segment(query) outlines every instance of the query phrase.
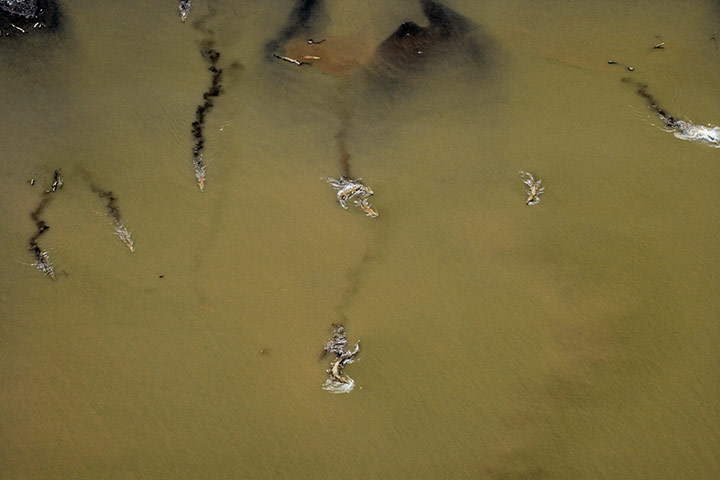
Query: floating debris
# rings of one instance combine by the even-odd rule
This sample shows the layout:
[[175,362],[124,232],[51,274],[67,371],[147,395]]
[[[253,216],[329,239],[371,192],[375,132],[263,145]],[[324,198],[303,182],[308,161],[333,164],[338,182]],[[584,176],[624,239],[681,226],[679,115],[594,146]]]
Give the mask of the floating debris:
[[313,44],[320,44],[326,41],[326,39],[324,39],[317,41],[312,39],[308,39],[307,42],[307,43],[312,45]]
[[665,48],[665,44],[666,43],[662,42],[657,44],[652,48],[657,49],[663,49]]
[[299,61],[290,57],[273,54],[274,57],[285,61],[293,64],[297,66],[301,66],[309,63],[305,62]]
[[720,127],[712,125],[696,125],[690,122],[677,119],[659,106],[654,96],[647,91],[647,84],[634,81],[626,77],[621,80],[626,83],[633,83],[637,88],[636,93],[642,97],[647,101],[648,105],[658,116],[670,132],[672,132],[676,138],[703,143],[716,148],[720,148]]
[[190,11],[192,4],[191,0],[181,0],[178,7],[179,11],[179,15],[181,20],[183,23],[186,21]]
[[528,196],[526,202],[527,205],[534,205],[540,202],[540,195],[544,193],[544,187],[540,184],[542,184],[541,180],[536,180],[532,174],[524,171],[520,171],[519,173],[523,178],[523,182],[526,186],[526,193]]
[[115,233],[121,241],[131,252],[135,251],[134,243],[130,233],[121,219],[119,209],[116,204],[116,198],[111,191],[106,191],[91,185],[92,191],[98,195],[102,199],[106,200],[106,206],[108,213],[112,219],[115,227]]
[[348,200],[353,200],[354,205],[361,209],[368,216],[373,218],[378,216],[378,212],[369,204],[369,197],[374,194],[373,190],[369,187],[361,183],[361,179],[351,180],[342,175],[339,179],[328,178],[327,180],[334,188],[338,190],[337,195],[337,199],[342,208],[348,209],[347,204]]
[[221,91],[221,83],[222,69],[218,69],[216,66],[220,56],[220,53],[212,48],[212,42],[204,42],[202,54],[210,63],[209,71],[212,72],[212,79],[210,88],[203,95],[204,103],[196,108],[196,119],[192,124],[192,135],[197,140],[193,148],[193,162],[196,179],[201,192],[204,192],[206,176],[206,168],[203,159],[202,153],[205,141],[203,130],[205,123],[205,117],[210,109],[214,106],[214,101],[211,99],[220,95]]
[[615,61],[611,60],[610,59],[607,63],[610,65],[616,65],[621,66],[625,68],[629,71],[635,71],[635,68],[631,66],[627,66]]
[[53,182],[50,189],[46,193],[56,192],[58,189],[62,188],[63,184],[63,180],[59,170],[55,170]]
[[45,208],[52,197],[50,195],[55,192],[63,186],[62,177],[59,170],[55,170],[54,175],[53,182],[49,190],[43,192],[41,201],[37,208],[31,213],[31,217],[37,227],[37,231],[29,240],[29,249],[33,254],[35,261],[32,265],[55,281],[56,278],[54,268],[47,252],[41,248],[38,242],[39,238],[50,228],[40,217]]
[[353,362],[360,349],[360,342],[358,341],[353,350],[346,350],[347,340],[344,327],[339,324],[333,324],[333,335],[324,347],[320,357],[321,359],[330,353],[335,354],[335,359],[331,362],[329,370],[327,369],[328,378],[323,385],[323,388],[334,393],[347,393],[354,388],[354,381],[348,376],[343,375],[344,366]]

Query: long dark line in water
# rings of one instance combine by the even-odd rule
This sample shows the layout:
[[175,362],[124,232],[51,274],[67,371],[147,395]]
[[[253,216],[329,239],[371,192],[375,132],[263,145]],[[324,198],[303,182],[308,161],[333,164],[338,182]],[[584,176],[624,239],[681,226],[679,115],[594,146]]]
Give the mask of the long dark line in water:
[[350,268],[347,274],[347,285],[340,298],[337,305],[336,310],[339,322],[343,323],[347,321],[345,313],[352,305],[360,291],[361,285],[365,280],[368,269],[373,262],[377,261],[378,257],[377,250],[381,248],[377,243],[377,238],[374,244],[367,247],[362,256],[354,267]]
[[103,190],[91,184],[90,189],[106,202],[106,208],[113,221],[116,234],[124,245],[132,252],[134,252],[134,243],[129,232],[121,219],[119,207],[117,205],[117,198],[113,195],[112,191]]
[[714,147],[715,148],[720,148],[720,127],[712,125],[697,125],[687,120],[681,120],[671,115],[665,110],[659,106],[657,101],[654,96],[647,91],[647,85],[624,77],[622,82],[634,84],[637,88],[636,93],[646,100],[649,106],[658,116],[668,129],[672,131],[676,137],[685,140],[692,141]]
[[338,202],[344,209],[348,208],[347,202],[352,200],[353,204],[362,210],[368,216],[373,218],[378,216],[378,212],[369,204],[369,199],[374,193],[372,189],[363,183],[361,179],[353,179],[351,175],[351,166],[350,162],[351,156],[348,150],[346,140],[351,126],[352,112],[350,108],[346,106],[342,106],[339,111],[339,115],[341,123],[340,128],[335,136],[339,153],[339,166],[342,173],[339,179],[328,178],[328,181],[337,191],[336,197]]
[[52,198],[52,194],[56,192],[63,186],[63,181],[59,170],[55,170],[54,175],[53,182],[49,190],[44,191],[40,202],[34,211],[31,212],[31,218],[35,224],[37,229],[36,233],[29,239],[29,249],[35,258],[35,266],[42,272],[54,280],[56,278],[53,266],[46,251],[41,248],[38,242],[39,238],[51,227],[43,220],[40,217],[49,202]]
[[203,152],[205,145],[205,138],[203,130],[205,125],[205,117],[214,105],[214,98],[220,95],[221,91],[221,87],[222,69],[217,68],[220,53],[212,47],[213,41],[205,41],[200,48],[204,58],[211,64],[208,69],[212,74],[211,85],[203,95],[204,102],[197,106],[195,120],[192,124],[192,134],[195,139],[195,143],[193,147],[193,161],[196,177],[200,190],[204,192],[206,167],[203,160]]
[[335,136],[339,153],[339,164],[342,175],[346,178],[352,178],[351,175],[350,160],[351,156],[347,148],[346,140],[350,126],[351,120],[351,115],[348,109],[343,109],[340,113],[341,127]]
[[659,106],[657,101],[654,96],[647,91],[648,85],[644,83],[634,80],[628,77],[625,77],[621,80],[625,83],[630,83],[637,87],[636,93],[647,101],[648,105],[661,119],[668,127],[673,128],[677,127],[677,122],[675,118]]
[[300,33],[304,33],[308,31],[315,18],[323,7],[324,0],[296,0],[295,4],[283,28],[274,39],[265,44],[265,52],[272,55],[281,45]]

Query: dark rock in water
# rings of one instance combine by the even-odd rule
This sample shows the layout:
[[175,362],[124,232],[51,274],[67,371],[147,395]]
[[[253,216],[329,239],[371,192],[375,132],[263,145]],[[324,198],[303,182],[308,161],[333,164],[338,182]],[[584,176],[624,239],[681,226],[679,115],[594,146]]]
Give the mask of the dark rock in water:
[[59,12],[59,8],[56,2],[52,0],[0,0],[0,37],[7,37],[21,35],[53,29],[58,26]]

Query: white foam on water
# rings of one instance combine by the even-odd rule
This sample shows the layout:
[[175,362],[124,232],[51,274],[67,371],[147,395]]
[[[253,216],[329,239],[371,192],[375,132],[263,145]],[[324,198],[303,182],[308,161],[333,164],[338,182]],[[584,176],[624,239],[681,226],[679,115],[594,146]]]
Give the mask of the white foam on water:
[[334,380],[328,377],[322,386],[323,389],[332,393],[338,394],[343,393],[348,393],[352,391],[355,387],[355,383],[353,379],[347,376],[345,376],[349,383],[345,383]]
[[720,148],[720,127],[709,125],[710,126],[697,125],[687,122],[677,120],[676,125],[672,130],[676,138],[703,143],[707,144],[716,148]]

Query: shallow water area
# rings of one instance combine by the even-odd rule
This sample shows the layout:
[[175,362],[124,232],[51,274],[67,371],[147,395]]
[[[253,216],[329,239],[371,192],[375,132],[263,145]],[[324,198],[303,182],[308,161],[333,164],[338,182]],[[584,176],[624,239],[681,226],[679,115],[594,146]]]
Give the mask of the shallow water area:
[[[286,25],[294,2],[195,1],[184,24],[174,2],[101,2],[63,1],[60,28],[42,35],[0,39],[0,101],[3,107],[0,195],[0,392],[0,478],[5,479],[235,479],[364,478],[573,479],[711,479],[720,477],[718,374],[720,259],[720,158],[714,144],[677,139],[624,76],[647,85],[659,106],[681,121],[710,129],[720,121],[719,1],[620,2],[457,0],[445,4],[475,27],[467,36],[483,55],[443,51],[430,62],[398,67],[374,57],[374,49],[404,22],[428,25],[419,2],[325,1],[321,21],[309,27],[308,38],[326,41],[313,49],[304,32],[289,43],[299,55],[329,56],[325,64],[299,66],[273,57],[265,47]],[[333,323],[343,323],[351,340],[362,339],[361,359],[346,367],[353,384],[326,385],[328,361],[317,359]],[[209,44],[220,53],[221,89],[203,120],[205,191],[200,193],[193,163],[192,123],[214,79],[201,49]],[[58,168],[65,182],[39,216],[50,227],[37,241],[54,265],[55,282],[38,270],[28,242],[38,229],[32,217]],[[372,187],[373,219],[349,202],[344,211],[327,179],[345,175]],[[530,207],[520,170],[542,180],[542,201]],[[111,193],[120,215],[114,221],[93,185]]]

